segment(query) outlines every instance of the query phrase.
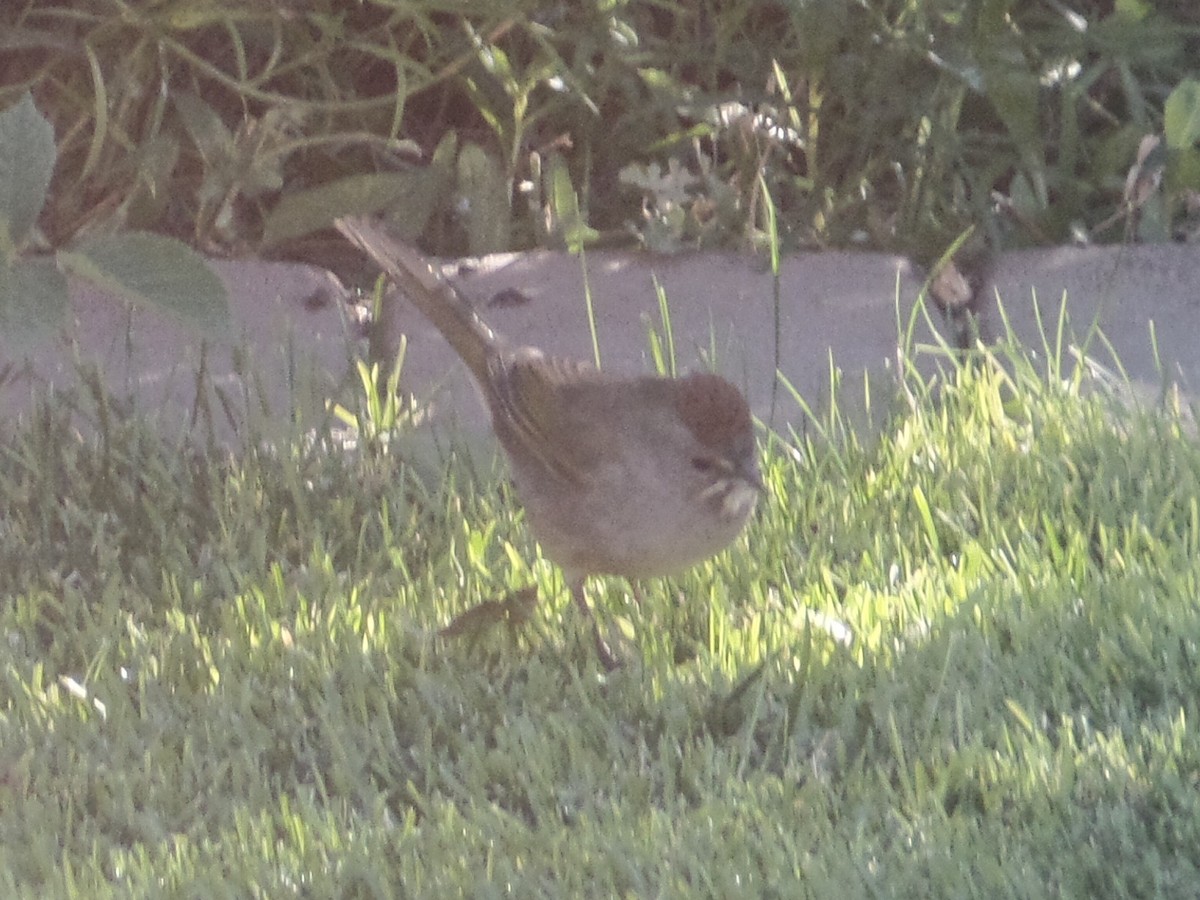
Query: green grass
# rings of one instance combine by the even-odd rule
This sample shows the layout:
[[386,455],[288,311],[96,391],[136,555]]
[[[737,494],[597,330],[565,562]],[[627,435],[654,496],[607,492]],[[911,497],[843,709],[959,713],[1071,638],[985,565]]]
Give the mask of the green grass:
[[[1200,453],[1184,420],[1042,372],[1027,357],[977,358],[935,390],[914,383],[911,403],[871,442],[838,432],[834,410],[824,440],[765,441],[768,498],[746,535],[727,553],[680,579],[648,585],[639,610],[618,581],[593,584],[592,597],[621,641],[626,666],[606,676],[551,567],[538,556],[496,470],[457,458],[439,464],[402,433],[346,453],[310,441],[217,464],[156,438],[146,423],[113,415],[96,442],[76,438],[62,409],[48,410],[0,443],[0,806],[0,884],[7,896],[400,896],[680,896],[876,897],[1189,896],[1200,878],[1200,605]],[[459,612],[533,581],[543,594],[530,624],[445,641],[435,633]]]

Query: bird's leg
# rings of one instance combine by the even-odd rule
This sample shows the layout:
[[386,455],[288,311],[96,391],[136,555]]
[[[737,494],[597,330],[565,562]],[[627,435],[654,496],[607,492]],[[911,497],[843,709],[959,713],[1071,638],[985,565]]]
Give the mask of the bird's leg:
[[602,635],[597,618],[593,613],[587,601],[584,591],[584,578],[577,578],[571,581],[571,593],[574,601],[591,625],[598,657],[606,671],[611,672],[618,668],[620,664],[607,642]]
[[592,611],[587,601],[584,590],[585,580],[583,577],[570,579],[570,589],[572,598],[576,605],[584,616],[589,620],[593,618]]
[[643,597],[641,587],[639,582],[631,580],[629,582],[633,599],[634,599],[635,605],[640,609],[643,604]]

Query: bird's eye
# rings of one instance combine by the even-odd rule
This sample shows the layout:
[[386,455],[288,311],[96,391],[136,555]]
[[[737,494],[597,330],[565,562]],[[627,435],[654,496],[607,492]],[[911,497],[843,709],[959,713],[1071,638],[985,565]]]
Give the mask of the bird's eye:
[[709,473],[715,470],[717,466],[714,460],[709,457],[692,457],[691,464],[694,469],[703,473]]

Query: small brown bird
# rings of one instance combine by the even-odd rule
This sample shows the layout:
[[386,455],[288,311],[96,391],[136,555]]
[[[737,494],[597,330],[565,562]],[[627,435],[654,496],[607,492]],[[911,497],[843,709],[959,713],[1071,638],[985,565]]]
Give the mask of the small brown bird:
[[[696,373],[677,378],[650,376],[618,377],[578,362],[546,356],[538,348],[511,346],[482,323],[470,305],[412,249],[387,233],[383,226],[365,218],[344,218],[335,224],[345,237],[372,257],[440,332],[466,364],[484,393],[496,434],[512,468],[514,483],[532,532],[547,556],[562,569],[576,605],[591,618],[583,587],[589,575],[612,575],[638,579],[675,574],[717,553],[733,541],[749,519],[762,489],[749,409],[739,389],[713,373]],[[597,643],[606,666],[613,662],[597,630]]]

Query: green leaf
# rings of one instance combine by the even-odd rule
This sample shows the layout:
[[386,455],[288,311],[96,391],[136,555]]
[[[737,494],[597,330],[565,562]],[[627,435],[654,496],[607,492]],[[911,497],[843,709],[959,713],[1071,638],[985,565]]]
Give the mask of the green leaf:
[[219,165],[232,157],[234,153],[234,137],[217,112],[207,103],[197,95],[186,92],[179,92],[173,97],[175,108],[201,156],[210,167]]
[[346,177],[314,188],[285,195],[267,217],[264,225],[263,244],[269,246],[328,227],[333,220],[344,215],[368,215],[387,210],[393,215],[396,233],[409,241],[423,232],[439,197],[446,189],[445,179],[436,166],[424,169],[390,173],[373,173]]
[[0,113],[0,221],[7,223],[10,240],[14,246],[19,246],[33,226],[43,205],[56,158],[53,128],[35,107],[29,93],[25,93],[17,103]]
[[1029,149],[1041,146],[1040,126],[1038,106],[1040,85],[1036,77],[1029,71],[1019,52],[1011,48],[1002,48],[981,58],[985,93],[1003,122],[1016,147],[1024,148],[1026,159],[1037,158],[1040,154]]
[[1200,138],[1200,81],[1188,78],[1182,81],[1172,90],[1164,105],[1164,129],[1168,149],[1181,150],[1193,147]]
[[1116,0],[1114,7],[1114,13],[1119,17],[1136,22],[1141,21],[1153,11],[1153,7],[1144,0]]
[[229,321],[228,298],[223,283],[202,257],[177,240],[144,231],[92,237],[69,250],[59,251],[59,263],[70,272],[138,305],[157,307],[189,323],[208,329],[216,329]]
[[0,337],[37,337],[39,332],[46,332],[58,325],[65,319],[68,302],[68,288],[66,279],[51,257],[36,257],[28,259],[18,259],[13,266],[0,265]]
[[578,196],[571,181],[567,164],[560,156],[554,155],[547,162],[550,184],[550,199],[551,227],[553,234],[561,239],[570,252],[577,253],[588,243],[592,242],[599,236],[599,232],[589,226],[578,202]]
[[510,187],[499,161],[492,158],[478,144],[468,143],[463,146],[458,159],[458,192],[467,202],[466,226],[469,253],[480,255],[509,249],[512,217]]
[[1167,175],[1172,192],[1184,190],[1200,191],[1200,151],[1193,147],[1188,147],[1173,154],[1168,166]]
[[507,55],[502,48],[494,44],[485,43],[482,38],[475,34],[471,34],[477,46],[477,56],[484,69],[502,82],[506,88],[515,84],[516,80],[513,67]]
[[457,133],[453,131],[447,131],[438,144],[431,157],[431,167],[439,172],[450,173],[457,155]]

